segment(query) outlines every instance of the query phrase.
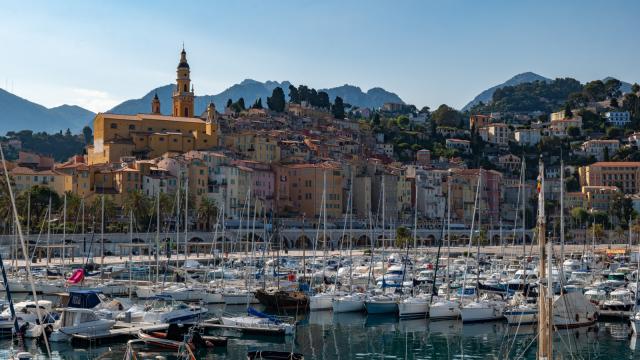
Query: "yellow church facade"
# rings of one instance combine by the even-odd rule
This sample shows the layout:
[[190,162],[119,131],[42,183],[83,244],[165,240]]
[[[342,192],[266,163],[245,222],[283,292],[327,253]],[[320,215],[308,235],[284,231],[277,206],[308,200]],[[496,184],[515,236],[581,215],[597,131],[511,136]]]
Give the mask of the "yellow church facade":
[[204,150],[218,146],[219,130],[217,115],[214,104],[210,104],[202,117],[194,117],[194,96],[193,88],[190,83],[190,70],[186,58],[186,53],[183,48],[177,71],[176,87],[173,94],[172,116],[162,115],[160,111],[160,102],[156,95],[151,104],[151,113],[145,114],[126,115],[106,113],[98,113],[94,119],[94,143],[87,148],[87,161],[89,165],[120,162],[122,158],[133,157],[140,159],[149,159],[157,157],[168,152],[182,153],[192,150]]

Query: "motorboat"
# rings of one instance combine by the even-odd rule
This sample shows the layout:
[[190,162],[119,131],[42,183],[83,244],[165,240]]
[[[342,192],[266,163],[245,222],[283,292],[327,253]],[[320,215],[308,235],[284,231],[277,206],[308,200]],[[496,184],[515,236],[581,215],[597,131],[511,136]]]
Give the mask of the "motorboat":
[[[39,300],[38,305],[40,312],[40,318],[38,318],[38,311],[35,301],[23,301],[14,304],[14,311],[15,311],[19,326],[28,323],[32,324],[39,323],[48,323],[50,319],[50,313],[52,309],[52,302],[47,300]],[[0,332],[11,332],[14,328],[14,322],[9,308],[6,308],[0,315]]]
[[70,340],[73,335],[91,335],[107,333],[115,325],[116,321],[102,318],[93,310],[84,308],[65,308],[62,313],[59,320],[54,325],[54,330],[50,336],[50,340],[54,342],[66,341]]
[[607,300],[603,301],[601,308],[602,310],[611,311],[621,311],[625,312],[633,309],[635,305],[635,295],[629,290],[625,288],[620,288],[611,292]]
[[192,305],[188,305],[183,303],[179,303],[170,307],[165,307],[150,309],[146,311],[143,317],[143,322],[154,323],[164,323],[169,324],[173,323],[188,324],[194,323],[201,319],[204,315],[208,313],[208,309],[204,307]]

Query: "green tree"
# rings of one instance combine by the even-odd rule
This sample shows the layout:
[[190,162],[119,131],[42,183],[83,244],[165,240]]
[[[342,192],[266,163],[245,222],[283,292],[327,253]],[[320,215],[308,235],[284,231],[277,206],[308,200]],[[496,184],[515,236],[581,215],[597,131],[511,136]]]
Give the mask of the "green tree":
[[567,134],[571,137],[575,138],[580,136],[580,128],[574,126],[570,126],[567,130]]
[[132,213],[135,223],[136,229],[139,231],[143,231],[149,224],[152,211],[152,201],[140,190],[132,190],[134,191],[129,191],[124,194],[122,203],[124,214],[127,218]]
[[594,236],[597,244],[601,243],[603,238],[604,238],[605,234],[604,226],[601,224],[596,223],[589,227],[587,238]]
[[231,107],[233,104],[233,102],[231,98],[229,98],[226,103],[225,109],[226,108],[231,108]]
[[214,200],[208,198],[204,198],[201,202],[198,208],[197,213],[197,217],[200,224],[204,225],[204,230],[209,231],[213,231],[213,226],[218,216],[218,209],[216,204]]
[[289,85],[289,102],[292,103],[300,104],[300,96],[298,90],[295,86],[291,85]]
[[617,219],[617,224],[625,224],[631,219],[635,218],[637,214],[634,212],[632,200],[621,193],[618,193],[612,198],[610,206],[610,210],[611,214]]
[[105,195],[97,195],[92,202],[89,207],[89,212],[88,212],[91,216],[94,229],[94,232],[98,232],[100,231],[102,215],[102,200],[104,197],[104,214],[105,232],[109,230],[108,224],[112,223],[115,221],[118,214],[118,207],[113,200],[111,196]]
[[462,115],[456,110],[452,108],[445,104],[442,104],[432,113],[431,118],[438,126],[459,127],[462,121]]
[[[31,216],[30,223],[36,227],[45,217],[50,203],[51,201],[51,212],[52,214],[58,211],[62,203],[59,195],[47,186],[35,185],[30,188],[25,190],[18,195],[16,199],[16,206],[20,209],[27,209],[30,205],[30,214]],[[24,214],[26,216],[26,210]]]
[[576,207],[572,209],[571,210],[571,216],[575,223],[578,224],[583,224],[587,222],[589,218],[589,212],[585,209],[581,207]]
[[565,105],[564,114],[565,118],[569,119],[573,118],[573,112],[572,112],[570,103],[566,103]]
[[338,96],[334,99],[334,103],[332,107],[332,113],[335,119],[344,119],[345,117],[345,106],[342,98]]
[[592,101],[601,101],[605,99],[607,95],[605,84],[600,80],[597,80],[586,83],[583,90],[586,96]]
[[92,144],[93,142],[93,133],[91,127],[87,126],[85,126],[82,131],[85,144]]
[[396,118],[396,124],[401,128],[405,129],[409,127],[411,123],[410,119],[405,115],[401,115]]
[[618,97],[621,96],[621,92],[620,88],[622,84],[618,79],[612,78],[607,80],[604,84],[606,97],[610,99],[613,99]]
[[262,98],[258,97],[252,106],[253,109],[261,109],[263,108],[261,99]]
[[284,112],[285,106],[285,96],[283,91],[281,87],[276,87],[272,92],[272,96],[267,98],[267,105],[270,110],[277,112]]
[[395,246],[398,248],[403,248],[409,246],[409,243],[411,239],[412,239],[411,234],[408,228],[401,226],[396,228],[396,233]]

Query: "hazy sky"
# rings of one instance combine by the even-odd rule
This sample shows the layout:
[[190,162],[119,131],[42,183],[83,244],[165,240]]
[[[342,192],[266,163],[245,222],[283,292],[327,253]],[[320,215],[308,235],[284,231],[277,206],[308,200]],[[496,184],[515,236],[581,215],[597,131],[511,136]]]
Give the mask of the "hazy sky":
[[242,1],[18,1],[0,0],[0,86],[21,96],[49,107],[65,103],[76,104],[95,111],[103,111],[126,99],[140,97],[154,87],[173,82],[180,49],[184,40],[197,94],[215,94],[244,79],[289,81],[318,88],[354,84],[366,90],[377,85],[394,92],[410,103],[435,107],[443,102],[459,108],[481,91],[518,73],[530,71],[549,77],[571,76],[583,81],[611,76],[630,82],[640,82],[640,1],[542,1],[476,1],[401,1],[346,0]]

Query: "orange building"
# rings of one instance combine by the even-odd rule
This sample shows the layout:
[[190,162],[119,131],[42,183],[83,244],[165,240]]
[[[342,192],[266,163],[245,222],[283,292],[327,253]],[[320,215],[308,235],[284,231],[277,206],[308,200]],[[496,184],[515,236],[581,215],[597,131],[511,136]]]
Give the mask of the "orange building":
[[597,162],[593,164],[579,168],[580,182],[582,186],[615,186],[622,190],[625,194],[634,194],[640,191],[640,162]]
[[340,165],[332,162],[325,162],[316,164],[298,164],[278,165],[274,167],[275,173],[276,208],[279,214],[284,215],[288,213],[300,215],[304,215],[308,218],[318,218],[322,212],[322,197],[326,178],[326,212],[328,218],[336,218],[342,215],[343,177],[343,171]]

